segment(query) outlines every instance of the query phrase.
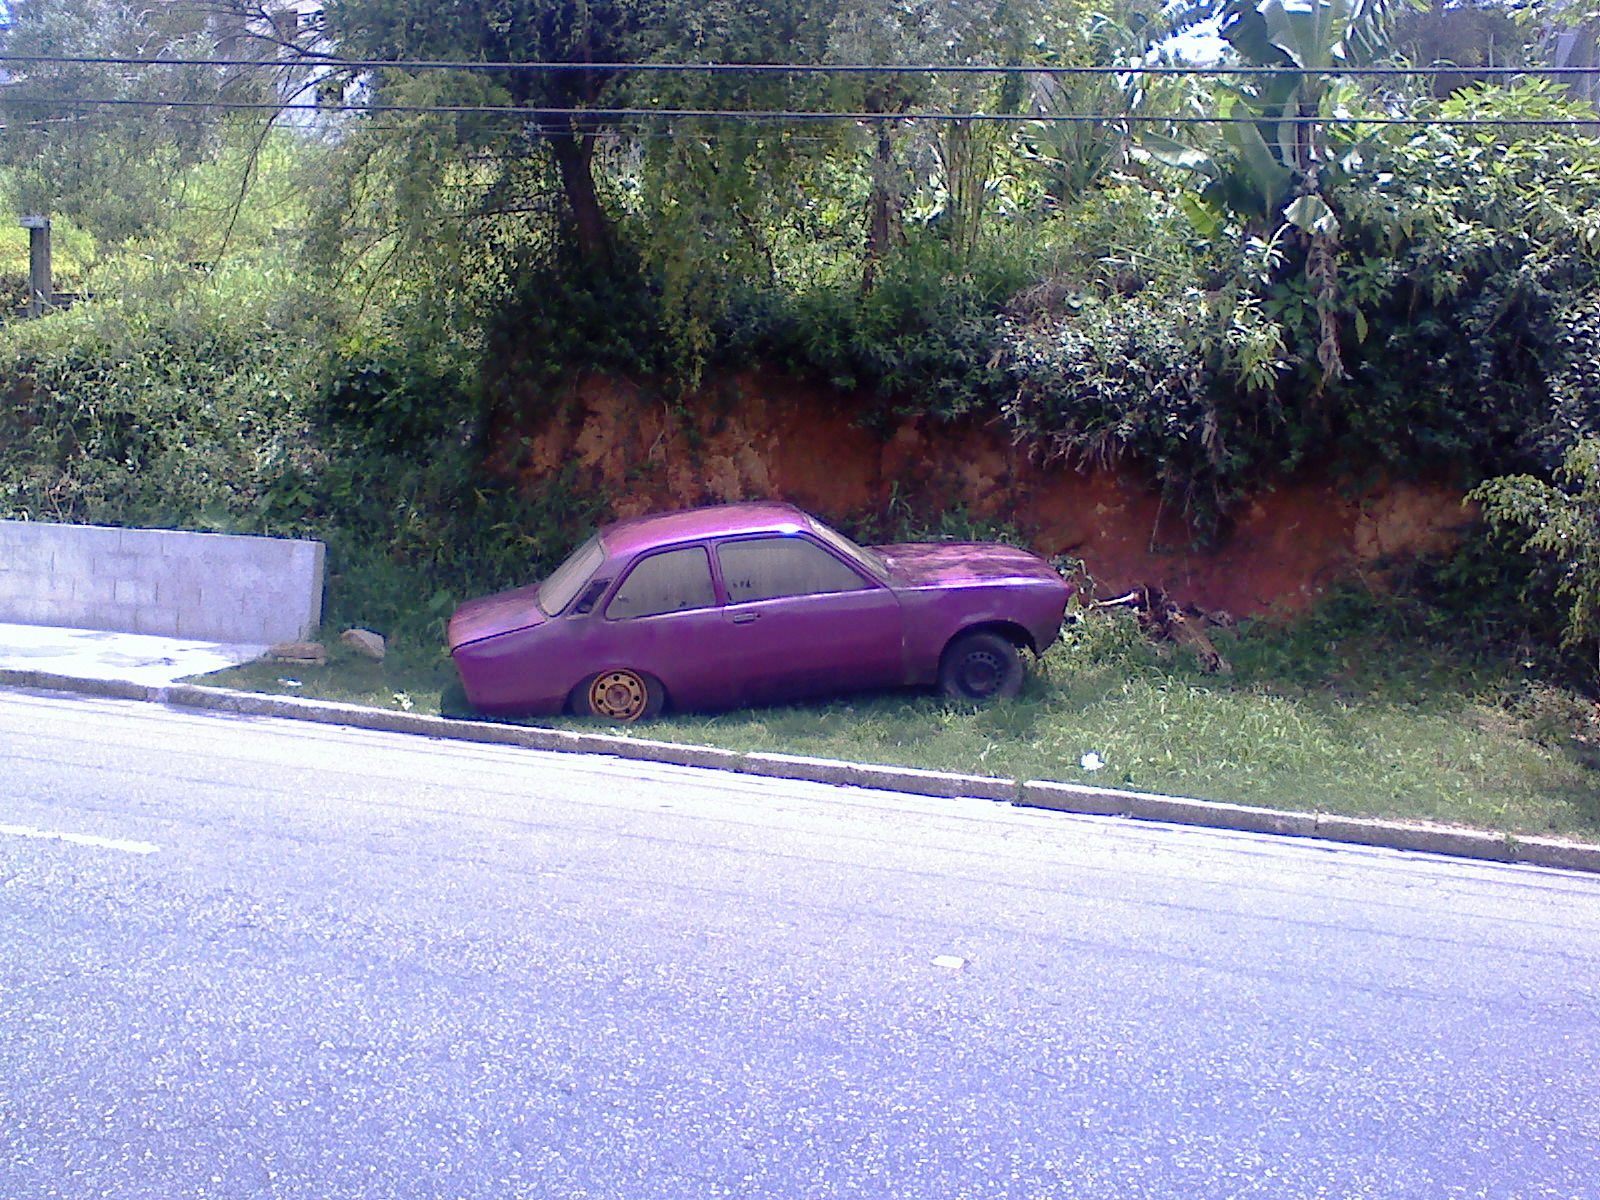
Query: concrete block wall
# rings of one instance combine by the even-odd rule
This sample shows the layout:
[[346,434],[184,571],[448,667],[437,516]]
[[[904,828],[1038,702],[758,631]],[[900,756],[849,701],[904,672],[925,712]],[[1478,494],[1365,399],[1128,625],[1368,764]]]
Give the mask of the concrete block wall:
[[309,638],[320,623],[325,553],[322,542],[176,531],[0,521],[0,622],[110,630],[239,643],[265,644]]

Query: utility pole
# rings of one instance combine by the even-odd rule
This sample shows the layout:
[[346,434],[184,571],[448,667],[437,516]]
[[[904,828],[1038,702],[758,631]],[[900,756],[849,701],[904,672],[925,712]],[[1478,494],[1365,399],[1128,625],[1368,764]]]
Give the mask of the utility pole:
[[54,296],[51,251],[50,218],[40,214],[29,214],[22,216],[18,224],[29,230],[30,254],[30,277],[27,316],[38,317],[53,306]]

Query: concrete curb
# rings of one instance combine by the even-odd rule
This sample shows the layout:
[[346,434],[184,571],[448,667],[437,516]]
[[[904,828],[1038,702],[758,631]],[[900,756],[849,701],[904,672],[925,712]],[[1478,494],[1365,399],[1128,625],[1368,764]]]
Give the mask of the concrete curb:
[[1503,834],[1442,825],[1286,811],[1048,781],[1027,781],[1021,785],[1018,805],[1082,814],[1111,815],[1177,824],[1297,837],[1466,858],[1600,873],[1600,845],[1560,839]]
[[780,778],[889,790],[941,798],[969,797],[1079,815],[1115,816],[1155,822],[1292,837],[1600,874],[1600,844],[1486,832],[1448,826],[1286,811],[1054,781],[1022,781],[781,754],[737,751],[614,735],[446,718],[328,701],[184,684],[153,686],[118,680],[84,679],[41,671],[0,668],[0,687],[51,690],[253,716],[275,717],[453,740],[614,757]]

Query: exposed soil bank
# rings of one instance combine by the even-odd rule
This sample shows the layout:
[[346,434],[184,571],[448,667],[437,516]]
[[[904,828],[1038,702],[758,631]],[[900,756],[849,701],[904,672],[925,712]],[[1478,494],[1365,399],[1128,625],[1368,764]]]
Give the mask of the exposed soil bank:
[[881,432],[859,423],[862,406],[850,397],[781,377],[747,373],[718,383],[687,413],[633,382],[599,375],[580,378],[557,395],[513,396],[494,438],[493,467],[535,489],[570,467],[580,486],[605,494],[617,516],[724,501],[778,496],[832,517],[881,513],[892,500],[924,514],[958,507],[1031,530],[1038,552],[1082,558],[1102,597],[1140,585],[1158,585],[1178,601],[1241,615],[1303,610],[1337,580],[1373,570],[1382,562],[1449,548],[1473,517],[1459,490],[1426,482],[1392,482],[1356,492],[1327,479],[1280,480],[1240,506],[1221,545],[1202,551],[1190,550],[1181,513],[1163,512],[1158,490],[1133,467],[1041,466],[994,428],[907,421]]

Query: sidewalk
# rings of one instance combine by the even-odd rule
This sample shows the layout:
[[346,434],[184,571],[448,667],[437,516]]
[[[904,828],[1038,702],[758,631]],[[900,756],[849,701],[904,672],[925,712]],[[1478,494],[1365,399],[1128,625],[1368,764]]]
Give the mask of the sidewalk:
[[94,680],[119,680],[151,686],[167,686],[185,677],[215,671],[254,660],[265,654],[268,646],[219,643],[106,631],[0,623],[0,669],[39,671],[70,678]]

